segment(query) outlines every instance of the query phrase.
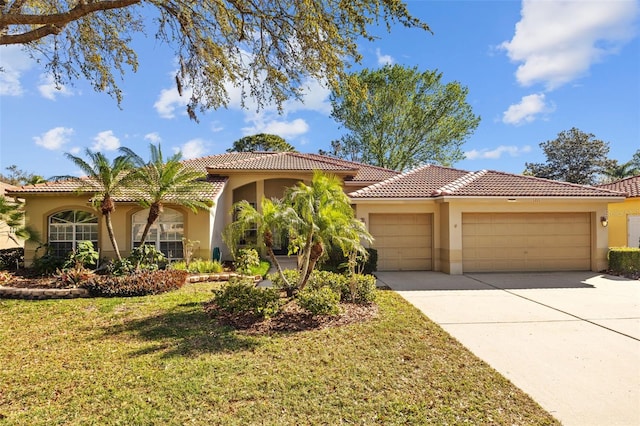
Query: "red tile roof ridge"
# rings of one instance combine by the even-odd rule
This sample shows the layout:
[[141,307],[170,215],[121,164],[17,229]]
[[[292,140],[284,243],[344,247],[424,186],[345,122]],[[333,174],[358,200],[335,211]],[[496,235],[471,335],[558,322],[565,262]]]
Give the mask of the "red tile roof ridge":
[[614,181],[609,183],[596,185],[599,189],[612,190],[626,193],[628,197],[640,197],[640,173],[639,175],[631,176]]
[[589,188],[595,190],[606,191],[613,194],[620,194],[620,191],[611,190],[600,188],[596,186],[585,184],[580,184],[569,182],[556,180],[521,174],[512,173],[501,171],[491,170],[487,170],[487,173],[497,174],[502,175],[509,176],[534,180],[573,187],[578,188]]
[[382,181],[376,183],[349,194],[350,195],[356,196],[365,194],[371,190],[388,184],[410,175],[431,167],[442,167],[428,164],[421,166],[417,167],[407,172],[395,175]]
[[[253,155],[246,158],[239,159],[218,164],[214,166],[205,166],[205,168],[220,169],[224,169],[224,168],[232,165],[236,165],[244,163],[252,162],[258,159],[269,156],[283,156],[289,152],[276,152],[262,151],[258,152],[254,151],[250,153],[258,155]],[[222,156],[226,154],[222,153],[224,154],[220,154],[209,156],[208,157]]]
[[399,171],[387,168],[381,166],[377,166],[369,164],[343,159],[336,157],[314,153],[302,154],[316,159],[320,158],[320,161],[333,162],[337,165],[340,163],[347,163],[359,168],[363,166],[370,168],[379,170],[384,171],[391,171],[397,174],[402,174]]
[[479,171],[473,172],[469,172],[461,177],[439,188],[432,192],[431,196],[451,195],[458,190],[466,186],[488,173],[488,171],[483,169]]

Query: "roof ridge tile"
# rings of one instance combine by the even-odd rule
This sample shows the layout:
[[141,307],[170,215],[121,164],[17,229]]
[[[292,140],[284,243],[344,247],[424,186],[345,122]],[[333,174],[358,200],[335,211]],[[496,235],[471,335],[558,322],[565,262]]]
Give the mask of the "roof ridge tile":
[[470,172],[443,186],[437,189],[432,192],[431,196],[450,195],[473,182],[488,173],[488,171],[484,169],[479,171],[474,172]]

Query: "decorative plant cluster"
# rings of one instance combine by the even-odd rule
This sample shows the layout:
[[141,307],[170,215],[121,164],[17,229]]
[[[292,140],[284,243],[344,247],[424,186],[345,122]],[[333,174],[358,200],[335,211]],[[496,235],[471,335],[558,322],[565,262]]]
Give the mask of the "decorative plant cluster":
[[224,270],[223,266],[219,261],[213,260],[194,259],[187,265],[186,261],[180,261],[171,263],[168,267],[171,269],[177,270],[186,271],[190,273],[198,273],[202,274],[213,273],[219,273]]
[[281,306],[281,301],[278,290],[273,289],[256,287],[253,282],[245,279],[231,279],[230,282],[219,289],[214,290],[214,297],[213,304],[215,309],[211,311],[214,315],[218,312],[222,312],[228,314],[239,314],[255,319],[259,319],[268,318],[279,313]]
[[167,270],[151,271],[147,270],[133,273],[133,274],[120,276],[110,275],[97,275],[86,281],[82,282],[81,287],[87,289],[91,295],[95,296],[112,297],[119,297],[140,296],[163,293],[181,288],[185,283],[188,275],[187,271]]

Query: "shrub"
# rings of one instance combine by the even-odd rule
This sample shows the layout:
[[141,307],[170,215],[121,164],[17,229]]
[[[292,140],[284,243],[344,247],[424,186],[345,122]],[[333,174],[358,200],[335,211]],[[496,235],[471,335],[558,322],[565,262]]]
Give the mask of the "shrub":
[[96,275],[92,271],[81,266],[78,267],[74,267],[68,268],[62,270],[58,270],[56,275],[57,281],[57,287],[65,288],[72,287],[78,287],[84,282],[90,279]]
[[375,301],[376,295],[376,280],[375,276],[366,274],[356,274],[349,279],[351,301],[354,303],[363,304],[367,304]]
[[[319,269],[334,272],[343,272],[347,270],[347,264],[348,260],[339,248],[332,248],[329,252],[327,257],[319,264]],[[365,274],[371,274],[377,270],[377,266],[378,254],[376,249],[371,248],[367,248],[368,256],[367,260],[364,263],[360,261],[356,267],[356,271]]]
[[246,314],[261,318],[267,318],[277,314],[280,310],[280,300],[278,291],[270,288],[263,288],[255,287],[252,282],[240,279],[231,280],[228,284],[219,289],[214,290],[215,297],[213,301],[219,311],[231,314]]
[[341,301],[346,301],[350,300],[350,290],[348,285],[347,276],[335,272],[314,270],[306,286],[316,290],[326,286],[339,295]]
[[297,288],[297,282],[299,278],[299,273],[297,270],[289,269],[284,269],[283,273],[289,284],[287,285],[282,279],[279,273],[276,272],[268,275],[268,279],[272,282],[273,287],[276,289],[285,291],[288,297],[291,297]]
[[65,259],[52,255],[49,251],[40,257],[36,257],[33,262],[32,267],[34,271],[37,275],[50,276],[56,273],[59,269],[63,268],[65,263]]
[[327,286],[317,288],[311,288],[307,287],[297,295],[297,301],[299,306],[308,311],[313,315],[337,315],[340,311],[339,305],[340,301],[340,295]]
[[258,254],[256,250],[252,248],[245,248],[237,251],[235,258],[235,265],[236,271],[242,274],[249,274],[251,269],[260,266],[260,259]]
[[223,267],[221,263],[215,260],[193,259],[189,264],[187,268],[186,261],[180,261],[171,263],[169,266],[170,269],[186,271],[190,273],[218,273],[223,271]]
[[63,268],[74,268],[79,269],[92,267],[97,265],[97,262],[99,258],[99,253],[95,250],[92,241],[81,241],[77,244],[77,248],[68,255]]
[[134,248],[128,258],[136,267],[136,269],[148,270],[151,271],[160,269],[166,265],[167,260],[163,253],[157,249],[154,245],[144,244],[135,248]]
[[20,247],[19,248],[1,249],[0,252],[0,270],[15,270],[21,267],[24,267],[24,248]]
[[609,269],[613,272],[619,274],[633,274],[640,273],[640,248],[633,248],[621,247],[619,248],[611,248],[608,253],[609,263]]
[[183,286],[188,275],[187,271],[165,270],[160,271],[139,271],[131,275],[119,276],[96,276],[82,283],[81,287],[85,288],[94,296],[116,297],[142,296],[152,294],[157,294],[178,289]]

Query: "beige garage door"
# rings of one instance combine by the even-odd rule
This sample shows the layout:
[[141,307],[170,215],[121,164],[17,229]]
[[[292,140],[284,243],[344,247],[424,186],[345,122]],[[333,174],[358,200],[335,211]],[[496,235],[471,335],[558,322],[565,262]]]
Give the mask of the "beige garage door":
[[540,271],[591,270],[591,256],[590,215],[586,213],[547,213],[519,214],[496,213],[463,214],[463,272],[502,271]]
[[383,271],[416,270],[432,270],[432,214],[371,214],[369,230],[375,239],[374,246],[378,251],[378,270]]

